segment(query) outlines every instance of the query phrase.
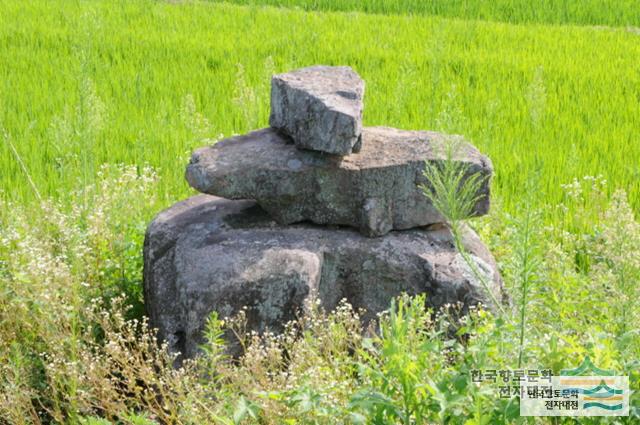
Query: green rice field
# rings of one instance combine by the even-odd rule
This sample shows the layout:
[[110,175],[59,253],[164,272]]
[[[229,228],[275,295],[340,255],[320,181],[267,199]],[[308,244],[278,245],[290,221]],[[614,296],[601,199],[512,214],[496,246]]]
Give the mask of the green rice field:
[[[366,80],[365,121],[367,125],[386,125],[410,129],[434,129],[464,134],[493,160],[496,169],[495,192],[508,206],[514,204],[526,178],[539,169],[541,198],[553,203],[560,199],[560,185],[582,175],[604,175],[609,189],[624,188],[637,208],[640,188],[640,34],[623,27],[590,27],[531,24],[522,25],[424,16],[382,15],[307,12],[280,8],[247,7],[199,2],[185,4],[145,1],[115,3],[72,1],[62,8],[55,2],[4,1],[0,18],[0,103],[0,122],[41,193],[60,194],[81,180],[89,179],[103,162],[147,163],[160,169],[163,193],[171,200],[188,193],[181,175],[190,150],[211,140],[267,125],[270,74],[312,64],[349,64]],[[7,143],[0,145],[0,182],[5,197],[30,201],[33,192]]]
[[262,6],[266,5],[324,11],[360,11],[369,13],[433,15],[451,18],[474,19],[519,23],[570,24],[622,26],[637,26],[640,22],[640,13],[637,2],[633,0],[517,0],[372,0],[363,1],[354,0],[231,0],[230,3],[247,5]]

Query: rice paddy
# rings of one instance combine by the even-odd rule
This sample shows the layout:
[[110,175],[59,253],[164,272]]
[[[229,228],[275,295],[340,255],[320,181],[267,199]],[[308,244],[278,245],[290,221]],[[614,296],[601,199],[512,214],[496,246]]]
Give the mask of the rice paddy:
[[[463,134],[493,159],[496,170],[494,192],[508,209],[517,203],[527,178],[536,174],[540,199],[553,204],[562,198],[560,185],[586,175],[604,175],[609,193],[616,188],[626,189],[634,208],[639,206],[640,110],[640,34],[624,27],[616,28],[499,23],[428,16],[374,15],[363,13],[308,12],[285,8],[249,7],[203,2],[174,3],[149,1],[121,2],[44,2],[4,1],[0,11],[0,123],[40,193],[61,196],[81,181],[90,181],[101,163],[148,164],[159,169],[163,197],[170,201],[189,193],[181,175],[191,149],[216,139],[267,125],[269,109],[269,75],[312,64],[351,65],[366,79],[365,123],[412,129],[433,129]],[[0,144],[0,186],[4,197],[30,202],[34,193],[8,143]]]

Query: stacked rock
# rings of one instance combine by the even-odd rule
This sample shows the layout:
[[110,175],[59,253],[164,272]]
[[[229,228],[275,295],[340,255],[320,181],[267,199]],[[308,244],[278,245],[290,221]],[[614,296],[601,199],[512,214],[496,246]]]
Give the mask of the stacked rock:
[[[276,330],[304,310],[310,300],[317,300],[329,311],[342,299],[365,311],[365,322],[389,307],[392,298],[403,293],[426,293],[431,307],[461,303],[464,309],[481,302],[490,306],[490,296],[455,248],[443,219],[423,192],[425,162],[443,162],[447,135],[424,131],[407,131],[382,127],[362,128],[364,83],[350,67],[315,66],[272,77],[270,127],[228,139],[195,151],[185,174],[190,185],[204,194],[184,200],[159,214],[148,227],[145,243],[145,301],[150,320],[172,349],[188,357],[195,355],[206,319],[213,310],[224,318],[246,308],[249,327],[257,331]],[[473,214],[485,214],[489,207],[489,177],[492,172],[491,162],[469,143],[456,150],[455,161],[465,162],[466,172],[485,176]],[[494,259],[472,230],[466,229],[464,245],[497,299],[501,297],[501,281]]]

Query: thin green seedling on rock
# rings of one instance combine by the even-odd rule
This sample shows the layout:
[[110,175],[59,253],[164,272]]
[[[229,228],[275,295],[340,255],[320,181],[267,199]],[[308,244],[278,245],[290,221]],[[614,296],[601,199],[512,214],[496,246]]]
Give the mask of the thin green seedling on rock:
[[453,136],[448,138],[444,147],[445,158],[441,161],[427,162],[423,173],[428,182],[420,187],[436,209],[443,217],[447,226],[451,232],[454,245],[474,275],[482,285],[498,310],[504,317],[505,311],[500,302],[492,292],[486,278],[479,269],[477,264],[471,257],[464,246],[463,240],[464,220],[473,216],[475,206],[485,195],[481,194],[480,190],[488,177],[477,173],[471,173],[468,164],[454,160],[455,155],[464,145],[460,138]]

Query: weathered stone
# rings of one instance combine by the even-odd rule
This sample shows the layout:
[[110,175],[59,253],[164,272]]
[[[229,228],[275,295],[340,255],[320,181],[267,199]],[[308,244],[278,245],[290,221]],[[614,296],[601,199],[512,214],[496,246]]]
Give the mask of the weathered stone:
[[[254,199],[282,225],[308,220],[318,224],[349,225],[360,229],[362,233],[371,236],[381,236],[393,229],[407,229],[444,221],[419,186],[427,182],[423,174],[425,161],[443,161],[447,136],[435,132],[398,130],[379,126],[363,130],[363,148],[359,154],[342,157],[330,156],[321,153],[296,149],[289,139],[272,129],[265,129],[219,142],[213,146],[199,149],[193,155],[186,173],[187,181],[198,191],[230,199]],[[492,174],[492,166],[490,160],[469,144],[461,144],[453,160],[466,162],[468,173],[480,173],[487,178]],[[479,194],[480,198],[474,208],[475,216],[487,213],[489,206],[489,179],[485,178]]]
[[298,147],[340,155],[347,155],[360,149],[361,141],[364,82],[350,67],[313,66],[286,73],[272,76],[270,126],[279,130],[290,136]]
[[[326,310],[332,309],[344,298],[356,308],[366,308],[363,320],[368,321],[389,307],[391,299],[403,293],[414,294],[426,293],[429,306],[462,303],[464,309],[481,302],[491,306],[486,291],[453,246],[449,231],[439,225],[437,229],[415,229],[390,233],[384,238],[367,238],[348,228],[331,228],[308,224],[279,226],[253,201],[232,201],[206,195],[198,195],[177,204],[159,214],[147,229],[144,252],[144,288],[145,302],[152,326],[159,328],[159,336],[168,342],[170,349],[190,357],[196,354],[206,319],[212,311],[217,311],[221,317],[232,316],[246,305],[249,328],[258,331],[278,331],[285,322],[304,312],[310,300],[318,300]],[[466,230],[464,244],[497,298],[501,298],[501,281],[494,259],[472,230]]]

